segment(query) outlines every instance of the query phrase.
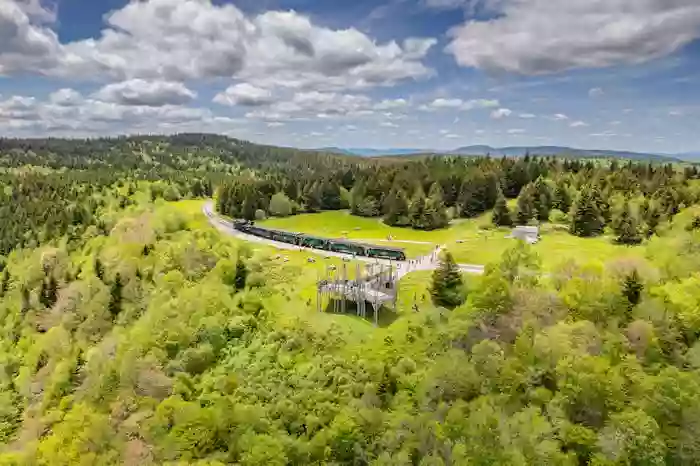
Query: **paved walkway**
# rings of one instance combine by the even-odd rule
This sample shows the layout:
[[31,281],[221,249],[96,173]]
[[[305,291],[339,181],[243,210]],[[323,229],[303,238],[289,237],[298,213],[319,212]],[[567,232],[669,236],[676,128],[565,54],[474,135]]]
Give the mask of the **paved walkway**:
[[[223,233],[245,241],[269,245],[278,249],[302,251],[307,250],[321,256],[342,258],[383,265],[391,265],[397,267],[397,280],[411,272],[435,270],[439,264],[439,253],[444,246],[438,247],[431,253],[425,256],[401,262],[357,256],[329,251],[314,249],[308,249],[293,245],[247,234],[235,229],[232,223],[218,216],[214,211],[212,201],[207,201],[203,208],[203,212],[212,226]],[[460,269],[465,273],[484,274],[484,265],[459,264]]]

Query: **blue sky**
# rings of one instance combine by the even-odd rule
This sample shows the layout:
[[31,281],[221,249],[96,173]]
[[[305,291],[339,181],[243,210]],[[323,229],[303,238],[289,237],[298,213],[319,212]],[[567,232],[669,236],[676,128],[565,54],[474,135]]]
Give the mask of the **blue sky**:
[[264,143],[303,147],[404,147],[445,149],[474,144],[508,145],[560,145],[673,153],[699,151],[700,67],[700,2],[694,0],[327,0],[0,0],[0,136],[83,136],[190,131],[216,132]]

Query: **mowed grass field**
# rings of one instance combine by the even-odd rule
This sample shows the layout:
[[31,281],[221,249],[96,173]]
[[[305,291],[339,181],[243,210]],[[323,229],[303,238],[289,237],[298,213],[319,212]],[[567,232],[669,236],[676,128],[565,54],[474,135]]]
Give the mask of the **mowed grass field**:
[[[404,248],[410,258],[429,253],[436,245],[444,245],[450,250],[458,263],[485,265],[498,261],[504,252],[514,245],[514,240],[509,237],[511,229],[492,228],[490,224],[491,213],[472,219],[457,219],[446,229],[429,232],[387,226],[379,219],[355,217],[345,210],[312,214],[305,214],[284,218],[271,219],[258,223],[262,226],[284,230],[318,235],[331,238],[345,238]],[[632,257],[644,257],[645,247],[628,247],[615,244],[612,237],[606,236],[595,238],[580,238],[570,235],[564,227],[553,225],[544,225],[541,230],[542,240],[532,248],[541,257],[543,268],[551,269],[564,262],[570,261],[585,262],[597,261],[604,262],[613,259]],[[403,243],[400,241],[412,241],[429,243],[423,244]],[[393,242],[385,242],[390,235]]]
[[[438,245],[447,247],[459,263],[482,265],[498,262],[505,251],[514,245],[514,240],[508,237],[511,229],[498,229],[491,226],[491,213],[472,219],[455,219],[448,228],[430,232],[386,226],[379,218],[366,218],[353,216],[347,211],[329,211],[314,214],[304,214],[282,218],[274,218],[259,222],[260,226],[333,238],[343,238],[375,244],[403,248],[409,257],[415,258],[429,253]],[[614,244],[613,237],[581,238],[570,235],[564,226],[546,224],[541,227],[541,241],[532,248],[540,257],[544,270],[550,270],[567,261],[586,263],[597,261],[602,263],[612,260],[627,258],[640,258],[645,256],[646,250],[645,246],[631,247]],[[303,268],[297,272],[306,276],[308,269],[323,268],[327,265],[340,265],[339,261],[324,259],[307,252],[276,251],[271,246],[251,245],[254,249],[279,254],[298,264],[305,263],[312,257],[318,261],[316,266]],[[191,228],[203,228],[208,226],[206,219],[201,213],[204,201],[182,201],[174,204],[189,216]],[[347,266],[354,271],[354,266]]]

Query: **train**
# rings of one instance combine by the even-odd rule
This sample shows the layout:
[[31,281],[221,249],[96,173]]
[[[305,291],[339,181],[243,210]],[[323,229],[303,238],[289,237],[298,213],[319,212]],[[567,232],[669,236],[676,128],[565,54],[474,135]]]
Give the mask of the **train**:
[[286,231],[270,229],[257,226],[254,222],[241,220],[232,222],[235,229],[244,233],[263,238],[294,245],[296,246],[366,257],[398,261],[406,261],[406,256],[404,250],[396,248],[386,247],[359,243],[345,240],[329,239],[312,235],[296,233]]

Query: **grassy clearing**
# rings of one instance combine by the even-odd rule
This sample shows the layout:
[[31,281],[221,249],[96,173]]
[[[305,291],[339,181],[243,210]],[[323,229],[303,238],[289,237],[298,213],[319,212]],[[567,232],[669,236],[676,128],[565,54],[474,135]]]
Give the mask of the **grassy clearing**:
[[[513,240],[508,237],[511,229],[490,229],[490,212],[474,219],[462,219],[454,221],[450,227],[439,231],[427,232],[386,226],[378,219],[369,219],[352,216],[347,212],[338,211],[313,214],[307,214],[261,222],[263,226],[304,233],[315,234],[333,238],[343,238],[369,240],[385,240],[390,234],[394,240],[427,242],[431,244],[423,245],[395,242],[388,243],[380,242],[376,243],[404,248],[410,257],[427,254],[436,245],[445,245],[453,254],[457,262],[484,265],[498,261],[504,252],[513,245]],[[571,235],[560,227],[553,225],[544,225],[542,229],[542,241],[533,248],[541,257],[544,269],[550,270],[563,262],[569,261],[584,262],[596,261],[605,262],[612,259],[632,257],[645,257],[645,247],[628,247],[616,245],[611,237],[579,238]]]
[[[454,254],[456,262],[483,265],[498,261],[504,252],[513,245],[513,240],[508,237],[511,229],[490,229],[490,212],[474,219],[460,219],[453,221],[449,228],[428,232],[387,226],[379,219],[356,217],[345,211],[330,211],[313,214],[304,214],[290,217],[269,219],[259,223],[261,226],[334,238],[345,238],[388,246],[403,248],[409,257],[417,257],[427,254],[437,245],[445,245]],[[566,261],[587,262],[596,261],[603,262],[623,258],[640,258],[646,255],[646,247],[629,247],[616,245],[611,237],[579,238],[571,235],[559,226],[546,224],[542,228],[542,241],[533,247],[542,260],[543,268],[549,270]],[[316,275],[328,265],[340,266],[342,262],[336,259],[321,259],[316,255],[307,252],[287,251],[278,251],[270,247],[256,244],[249,247],[264,251],[271,255],[281,255],[288,258],[288,263],[282,263],[288,268],[295,264],[304,264],[292,273],[298,273],[302,282],[315,282],[307,275],[311,272]],[[188,217],[188,225],[192,228],[210,228],[202,212],[203,201],[182,201],[173,204]],[[307,261],[311,256],[317,260],[316,265],[310,267]],[[405,243],[400,241],[414,241],[428,243],[424,244]],[[677,220],[684,219],[690,215],[682,213]],[[390,235],[394,241],[386,241]]]

